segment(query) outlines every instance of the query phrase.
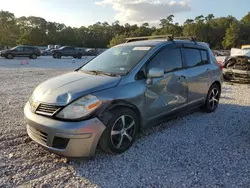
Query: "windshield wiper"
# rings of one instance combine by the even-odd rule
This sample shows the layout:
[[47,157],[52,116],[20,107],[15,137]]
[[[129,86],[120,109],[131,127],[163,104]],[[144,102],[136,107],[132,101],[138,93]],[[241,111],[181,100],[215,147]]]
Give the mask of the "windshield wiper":
[[88,74],[92,74],[93,76],[93,74],[98,75],[98,72],[94,70],[86,71],[88,70],[81,70],[80,68],[80,71]]
[[115,77],[119,76],[119,75],[112,73],[100,71],[92,70],[89,71],[81,70],[82,71],[85,73],[89,73],[93,75],[93,74],[96,75],[103,75]]
[[113,77],[116,77],[120,75],[116,74],[107,72],[97,71],[99,75],[105,75]]

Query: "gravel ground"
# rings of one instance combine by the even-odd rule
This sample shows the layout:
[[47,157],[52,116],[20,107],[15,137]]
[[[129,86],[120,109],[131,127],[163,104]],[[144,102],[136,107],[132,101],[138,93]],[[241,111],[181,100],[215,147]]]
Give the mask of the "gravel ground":
[[67,72],[66,70],[25,68],[18,69],[0,68],[0,187],[110,187],[209,187],[250,187],[250,106],[250,85],[224,84],[220,106],[215,113],[207,114],[199,111],[162,124],[143,133],[132,148],[123,154],[114,156],[98,151],[95,157],[90,159],[80,159],[68,160],[50,153],[28,139],[25,129],[25,123],[23,119],[23,107],[34,88],[41,82],[51,77]]

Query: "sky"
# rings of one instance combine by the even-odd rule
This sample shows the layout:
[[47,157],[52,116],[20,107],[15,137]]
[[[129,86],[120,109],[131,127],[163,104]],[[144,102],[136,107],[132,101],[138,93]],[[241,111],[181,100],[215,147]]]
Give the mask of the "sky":
[[206,16],[211,13],[217,17],[230,15],[234,16],[238,19],[240,19],[250,11],[250,0],[0,0],[0,10],[9,11],[15,14],[16,17],[27,16],[36,16],[44,18],[48,21],[63,23],[69,26],[75,27],[86,26],[93,24],[99,21],[102,22],[106,21],[109,23],[119,20],[122,24],[126,23],[133,24],[140,24],[146,22],[150,23],[152,25],[157,25],[160,19],[165,18],[172,13],[175,17],[174,21],[182,24],[188,18],[193,19],[197,16],[202,15]]

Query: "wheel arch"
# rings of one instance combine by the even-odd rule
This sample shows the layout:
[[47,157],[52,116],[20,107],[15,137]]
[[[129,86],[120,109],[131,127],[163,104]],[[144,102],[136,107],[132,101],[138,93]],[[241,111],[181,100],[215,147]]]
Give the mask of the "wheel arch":
[[124,100],[118,100],[114,101],[109,105],[108,106],[103,114],[104,115],[103,118],[105,119],[104,122],[105,123],[109,118],[111,116],[107,114],[113,113],[111,112],[115,110],[118,108],[127,108],[131,110],[137,115],[139,122],[139,132],[141,131],[143,122],[142,116],[140,111],[136,106],[129,102]]
[[214,81],[211,86],[215,84],[219,86],[220,92],[222,88],[220,87],[222,87],[220,82],[217,80],[218,81]]

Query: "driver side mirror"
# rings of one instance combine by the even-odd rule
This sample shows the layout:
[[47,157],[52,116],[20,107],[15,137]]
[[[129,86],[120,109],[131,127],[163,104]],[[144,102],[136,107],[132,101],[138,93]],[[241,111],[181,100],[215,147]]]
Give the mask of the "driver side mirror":
[[160,68],[153,68],[149,69],[147,76],[149,78],[160,78],[164,76],[164,69]]

